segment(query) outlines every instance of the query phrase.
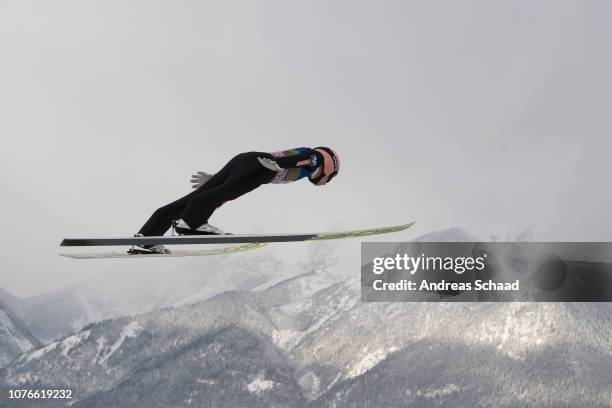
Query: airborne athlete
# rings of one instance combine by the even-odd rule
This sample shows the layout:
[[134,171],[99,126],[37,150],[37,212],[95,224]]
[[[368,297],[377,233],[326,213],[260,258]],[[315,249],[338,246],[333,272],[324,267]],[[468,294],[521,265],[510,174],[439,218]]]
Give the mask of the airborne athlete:
[[[174,224],[176,232],[182,235],[221,235],[225,233],[207,222],[216,209],[229,200],[233,200],[267,183],[279,184],[296,181],[307,177],[310,182],[317,186],[325,185],[337,175],[339,170],[339,159],[335,151],[327,147],[308,148],[301,147],[274,153],[254,152],[241,153],[234,157],[219,171],[213,175],[202,172],[195,174],[191,180],[194,191],[179,199],[156,210],[135,236],[162,236]],[[170,250],[161,245],[139,245],[139,249],[150,253],[169,254]]]

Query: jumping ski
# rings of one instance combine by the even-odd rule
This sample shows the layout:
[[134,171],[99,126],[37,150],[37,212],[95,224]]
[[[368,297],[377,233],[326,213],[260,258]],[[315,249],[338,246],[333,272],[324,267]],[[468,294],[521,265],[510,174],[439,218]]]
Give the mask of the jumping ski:
[[58,255],[74,259],[92,259],[115,258],[127,258],[156,257],[178,257],[201,256],[222,255],[248,251],[265,247],[267,243],[249,243],[241,245],[217,248],[186,250],[175,250],[170,253],[136,253],[128,251],[95,252],[85,253],[61,253]]
[[414,223],[367,229],[336,232],[317,233],[281,234],[262,234],[222,235],[198,235],[176,236],[141,237],[99,238],[64,238],[59,246],[110,246],[133,245],[145,246],[154,245],[182,245],[205,244],[248,244],[221,248],[193,250],[175,250],[170,253],[146,254],[132,254],[125,252],[79,253],[61,253],[60,255],[76,259],[139,257],[166,257],[199,256],[226,254],[246,251],[263,247],[268,243],[281,242],[315,241],[354,238],[391,233],[403,231],[411,227]]

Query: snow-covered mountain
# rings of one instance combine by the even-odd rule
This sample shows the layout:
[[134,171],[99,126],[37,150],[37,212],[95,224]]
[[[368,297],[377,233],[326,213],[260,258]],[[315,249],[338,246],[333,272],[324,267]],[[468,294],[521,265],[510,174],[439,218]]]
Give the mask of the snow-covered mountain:
[[40,342],[29,332],[25,325],[11,310],[8,305],[0,301],[0,367],[4,366],[10,362],[19,355],[41,346]]
[[355,278],[334,284],[321,272],[297,276],[260,291],[228,292],[203,302],[88,325],[79,333],[26,354],[0,371],[0,386],[71,387],[78,391],[75,407],[138,406],[282,407],[441,406],[547,407],[552,406],[611,406],[612,390],[612,308],[607,304],[511,303],[478,304],[474,303],[362,303],[359,299],[359,283]]
[[17,315],[22,319],[33,334],[41,341],[46,344],[75,333],[88,323],[129,315],[139,314],[169,306],[190,303],[206,299],[229,290],[248,290],[287,276],[283,274],[283,264],[270,253],[193,260],[185,270],[171,271],[157,269],[124,274],[117,272],[112,272],[107,276],[88,282],[52,292],[24,299],[15,298],[6,292],[0,292],[0,299],[11,305]]
[[[339,279],[350,274],[333,260],[333,251],[319,249],[307,272],[295,276],[281,269],[267,275],[277,264],[266,259],[246,265],[235,264],[236,271],[228,275],[226,268],[218,268],[231,280],[227,287],[245,284],[239,289],[217,294],[203,286],[193,288],[188,296],[179,288],[174,296],[156,294],[152,299],[170,299],[168,307],[133,316],[92,323],[72,335],[22,355],[0,371],[0,388],[70,388],[75,390],[74,407],[237,407],[447,407],[495,406],[500,407],[612,407],[612,306],[605,303],[365,303],[360,301],[360,283],[356,270],[349,279]],[[420,238],[424,241],[471,241],[469,234],[457,229],[432,233]],[[18,407],[28,407],[28,401],[19,401]],[[50,406],[68,405],[54,400]],[[214,269],[207,277],[216,276]]]

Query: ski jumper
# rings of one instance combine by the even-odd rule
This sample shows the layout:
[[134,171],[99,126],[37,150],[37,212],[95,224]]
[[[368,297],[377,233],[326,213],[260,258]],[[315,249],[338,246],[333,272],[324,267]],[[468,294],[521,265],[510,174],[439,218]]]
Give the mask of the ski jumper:
[[[309,176],[323,163],[323,157],[321,153],[313,149],[301,147],[294,149],[273,153],[255,152],[241,153],[231,159],[226,165],[199,188],[179,199],[156,210],[140,230],[139,233],[145,236],[161,236],[170,228],[174,220],[181,219],[194,229],[206,223],[215,210],[224,203],[237,198],[251,191],[264,184],[273,183],[277,184],[296,181]],[[259,162],[258,157],[274,160],[281,169],[277,171],[270,170]]]

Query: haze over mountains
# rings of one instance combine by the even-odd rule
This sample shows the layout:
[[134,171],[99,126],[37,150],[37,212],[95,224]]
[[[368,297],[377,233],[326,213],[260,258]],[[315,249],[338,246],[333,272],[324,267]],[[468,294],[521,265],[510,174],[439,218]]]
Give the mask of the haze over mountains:
[[156,309],[173,305],[205,299],[228,290],[248,290],[272,279],[282,279],[281,263],[269,254],[261,253],[245,257],[208,259],[205,267],[195,261],[191,269],[174,273],[161,270],[153,270],[130,275],[117,272],[110,275],[93,281],[25,299],[18,299],[5,292],[0,292],[0,300],[9,305],[38,339],[44,343],[49,343],[59,338],[65,337],[79,330],[88,323],[121,316],[143,313]]
[[41,346],[40,342],[31,334],[26,325],[20,318],[16,316],[9,306],[0,301],[0,367],[7,364],[20,354]]

